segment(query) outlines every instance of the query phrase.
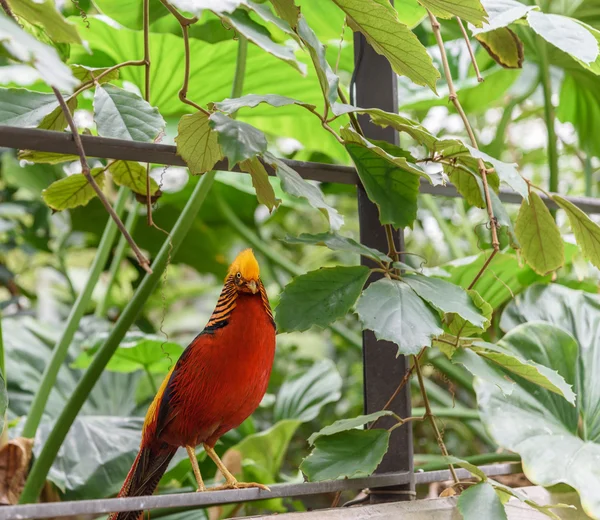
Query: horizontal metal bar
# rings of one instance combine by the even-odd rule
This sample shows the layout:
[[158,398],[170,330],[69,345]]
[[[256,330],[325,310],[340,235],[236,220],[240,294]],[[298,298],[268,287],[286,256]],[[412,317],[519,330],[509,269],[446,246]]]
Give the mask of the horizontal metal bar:
[[[174,166],[186,166],[185,161],[176,153],[176,146],[115,139],[85,135],[81,135],[82,142],[87,155],[91,157],[144,162]],[[77,155],[77,151],[71,134],[67,132],[60,132],[36,129],[0,126],[0,147]],[[348,166],[288,160],[283,161],[298,172],[304,179],[344,184],[357,184],[359,180],[355,168]],[[564,197],[588,214],[600,214],[600,199],[588,197],[573,197]],[[432,186],[423,179],[420,189],[421,193],[451,197],[461,197],[453,185],[440,186]],[[512,204],[520,204],[522,199],[519,194],[511,190],[501,189],[499,195],[500,201]],[[224,160],[216,164],[215,169],[229,171],[228,163]],[[540,195],[548,207],[555,209],[559,207],[544,195]],[[274,175],[273,170],[267,165],[268,174]],[[237,167],[232,171],[240,171]]]
[[[9,506],[0,507],[0,520],[25,520],[108,513],[135,510],[150,510],[160,508],[204,507],[274,498],[296,497],[356,489],[389,487],[408,483],[411,477],[408,472],[379,474],[364,478],[338,480],[309,483],[281,484],[272,485],[270,493],[257,488],[247,489],[170,494],[153,496],[87,500],[67,502]],[[423,484],[451,479],[450,472],[446,470],[429,472],[416,472],[415,479],[417,484]],[[498,464],[480,467],[488,475],[503,475],[513,473],[519,470],[520,466],[513,464]],[[456,470],[460,479],[470,478],[470,473],[462,469]]]

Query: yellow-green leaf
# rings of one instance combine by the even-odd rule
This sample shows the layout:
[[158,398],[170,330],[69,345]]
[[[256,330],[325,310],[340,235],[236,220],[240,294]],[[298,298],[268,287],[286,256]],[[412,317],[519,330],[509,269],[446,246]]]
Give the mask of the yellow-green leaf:
[[190,115],[184,115],[181,119],[178,126],[178,134],[175,140],[177,147],[177,152],[186,162],[192,174],[202,174],[212,170],[216,163],[223,158],[221,147],[218,142],[218,134],[211,129],[209,122],[209,116],[202,112],[198,112]]
[[407,76],[416,84],[429,86],[435,93],[436,87],[436,81],[440,76],[425,48],[407,26],[399,21],[397,13],[388,0],[333,0],[346,13],[350,27],[356,31],[360,31],[367,39],[376,52],[386,57],[397,74]]
[[515,225],[515,233],[520,244],[523,256],[532,269],[539,274],[544,275],[561,267],[564,262],[564,245],[558,228],[550,212],[537,193],[533,192],[529,196],[529,200],[523,200]]
[[553,195],[553,199],[561,209],[565,211],[568,217],[577,242],[586,258],[596,267],[600,268],[600,226],[591,220],[587,214],[570,202],[558,195]]
[[[43,119],[38,126],[38,128],[47,130],[62,131],[69,125],[60,106],[57,106],[54,110]],[[73,114],[77,106],[77,98],[73,97],[66,102],[71,114]]]
[[71,162],[79,159],[79,157],[75,155],[50,152],[43,152],[32,150],[20,150],[18,153],[18,159],[25,160],[36,163],[49,164],[58,164],[66,162]]
[[448,19],[456,16],[472,24],[477,27],[482,27],[483,23],[487,21],[487,14],[480,0],[418,0],[421,5],[437,16]]
[[296,28],[300,14],[300,8],[294,4],[294,0],[271,0],[271,3],[279,17],[286,21],[292,28]]
[[[48,206],[56,211],[72,208],[85,205],[96,196],[96,192],[82,173],[78,173],[52,183],[47,189],[42,192],[42,197]],[[104,173],[104,168],[94,168],[91,173],[99,187],[103,188],[105,176]]]
[[252,183],[256,192],[258,202],[265,205],[271,211],[279,206],[281,200],[276,198],[275,193],[269,179],[268,174],[264,166],[257,157],[254,157],[240,162],[240,168],[241,170],[250,174],[252,179]]
[[522,41],[519,38],[511,29],[504,27],[496,30],[475,35],[475,37],[493,59],[500,65],[505,68],[514,69],[518,69],[522,68],[524,57],[524,50]]
[[[109,171],[112,176],[114,181],[117,185],[129,187],[134,192],[145,195],[147,188],[147,171],[146,167],[137,162],[127,161],[114,161],[109,167]],[[150,178],[150,195],[155,194],[158,189],[158,185],[154,179]]]
[[32,24],[42,26],[47,34],[54,42],[65,43],[82,43],[75,26],[68,22],[57,9],[54,0],[10,0],[10,6],[16,15]]

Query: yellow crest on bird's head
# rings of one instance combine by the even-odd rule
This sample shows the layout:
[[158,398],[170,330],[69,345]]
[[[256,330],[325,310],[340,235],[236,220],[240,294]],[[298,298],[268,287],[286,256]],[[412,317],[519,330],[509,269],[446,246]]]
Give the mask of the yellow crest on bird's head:
[[240,252],[231,265],[228,272],[228,276],[236,276],[238,272],[241,273],[241,277],[245,280],[258,280],[260,275],[258,263],[253,253],[252,249],[246,249]]

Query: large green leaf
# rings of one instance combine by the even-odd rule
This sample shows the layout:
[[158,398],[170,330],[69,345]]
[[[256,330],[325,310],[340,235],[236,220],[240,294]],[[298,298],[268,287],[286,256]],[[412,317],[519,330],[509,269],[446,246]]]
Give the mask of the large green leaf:
[[420,177],[412,172],[404,170],[370,149],[353,143],[347,143],[346,148],[351,156],[363,185],[369,197],[379,207],[380,220],[382,224],[391,224],[397,228],[412,227],[417,215],[417,200],[419,191]]
[[343,251],[365,256],[371,258],[384,262],[392,262],[392,259],[385,254],[375,249],[366,246],[349,237],[342,236],[336,233],[322,233],[313,235],[307,234],[302,234],[297,237],[286,237],[285,242],[293,244],[309,244],[325,246],[334,251]]
[[29,23],[43,27],[48,36],[55,42],[66,43],[82,43],[75,26],[66,21],[57,9],[54,0],[43,0],[39,1],[31,0],[11,0],[10,5],[13,11],[19,18],[23,18]]
[[482,482],[476,485],[468,487],[465,491],[463,491],[458,499],[457,504],[458,508],[462,515],[464,520],[479,520],[484,518],[488,520],[507,520],[507,515],[500,498],[492,486],[492,485],[486,482]]
[[536,193],[532,192],[529,196],[529,200],[523,200],[517,219],[515,227],[515,233],[521,245],[522,254],[529,265],[539,274],[545,275],[560,268],[564,263],[564,244],[559,230],[546,205]]
[[353,306],[361,292],[370,272],[368,268],[363,266],[354,266],[350,267],[339,266],[331,268],[322,268],[294,278],[291,283],[287,285],[281,295],[279,304],[276,309],[276,322],[279,332],[301,331],[306,330],[314,325],[324,327],[345,316]]
[[203,112],[198,111],[197,113],[189,115],[184,115],[181,119],[178,126],[178,134],[175,140],[177,147],[177,152],[186,162],[192,174],[202,174],[212,170],[216,163],[223,157],[223,153],[218,141],[218,136],[216,132],[211,129],[209,116]]
[[159,112],[147,102],[136,94],[111,85],[97,86],[94,99],[94,116],[99,136],[146,142],[152,142],[165,127],[165,122]]
[[400,22],[396,12],[387,0],[333,0],[347,15],[350,27],[363,33],[376,52],[385,56],[388,60],[397,74],[406,76],[419,85],[427,85],[435,92],[436,86],[436,81],[440,76],[426,50],[409,28]]
[[[96,192],[87,179],[82,173],[77,173],[54,182],[46,189],[42,193],[42,197],[48,206],[57,211],[84,205],[97,196]],[[105,177],[103,168],[95,168],[91,170],[91,174],[100,188],[102,188],[104,183]]]
[[403,282],[384,278],[370,285],[363,293],[357,304],[356,309],[364,327],[373,331],[377,339],[390,341],[398,345],[398,354],[417,354],[424,346],[431,346],[432,338],[443,333],[439,317],[412,289],[409,285]]
[[0,16],[0,40],[5,50],[15,59],[33,66],[46,83],[70,94],[78,83],[71,71],[60,59],[56,49],[39,41],[21,28],[7,16]]
[[451,18],[455,16],[469,22],[477,27],[481,27],[483,22],[487,21],[487,14],[480,0],[419,0],[419,3],[429,10],[435,15],[444,18]]
[[[100,11],[120,24],[127,28],[141,30],[143,27],[143,3],[136,0],[93,0],[93,2]],[[149,18],[151,24],[161,17],[168,15],[168,11],[159,0],[150,0],[150,6]],[[85,33],[87,38],[87,30]]]
[[[530,288],[507,307],[502,317],[501,327],[510,331],[503,339],[504,347],[558,372],[567,382],[575,387],[577,395],[577,408],[568,405],[564,399],[517,377],[516,386],[510,397],[501,396],[494,386],[480,381],[476,386],[482,417],[494,439],[502,446],[522,455],[524,471],[532,482],[546,486],[561,482],[573,487],[579,492],[584,510],[594,518],[600,517],[600,497],[597,492],[600,480],[597,462],[600,458],[600,406],[599,349],[600,297],[556,285],[544,286],[537,285]],[[538,334],[543,326],[548,332]],[[540,324],[540,319],[550,324]]]
[[331,360],[322,360],[314,365],[309,369],[286,378],[277,395],[274,410],[274,420],[279,421],[286,419],[293,419],[307,422],[316,419],[323,407],[329,403],[337,402],[341,395],[342,379],[334,364]]
[[314,443],[314,448],[308,457],[304,459],[300,468],[309,481],[318,481],[345,478],[367,476],[373,473],[387,451],[390,433],[386,430],[378,429],[370,430],[349,430],[317,438]]
[[217,135],[218,141],[224,155],[228,158],[230,167],[232,167],[239,162],[246,160],[261,154],[267,150],[267,141],[263,132],[248,124],[231,118],[221,113],[213,113],[210,117],[209,122],[210,126]]
[[0,88],[0,124],[7,126],[15,126],[23,128],[35,128],[59,106],[56,97],[52,94],[31,91],[26,89],[12,89]]
[[371,423],[382,417],[395,415],[394,413],[388,410],[383,410],[366,415],[362,415],[352,418],[339,420],[329,425],[314,433],[309,437],[308,441],[310,445],[314,444],[315,440],[322,436],[330,435],[344,431],[355,429],[368,423]]
[[407,275],[402,278],[418,295],[429,303],[434,307],[444,313],[453,313],[458,315],[476,327],[482,328],[485,324],[486,320],[465,290],[456,285],[441,279],[419,275]]

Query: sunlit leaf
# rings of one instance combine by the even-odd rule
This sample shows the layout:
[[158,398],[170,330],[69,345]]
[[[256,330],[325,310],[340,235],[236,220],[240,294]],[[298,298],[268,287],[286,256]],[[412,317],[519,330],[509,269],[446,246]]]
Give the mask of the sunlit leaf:
[[[42,119],[38,126],[38,128],[47,130],[62,131],[69,125],[61,107],[57,106],[53,111]],[[71,114],[73,114],[77,107],[77,98],[74,97],[67,100],[66,103]]]
[[178,134],[175,139],[177,147],[177,152],[185,161],[192,174],[202,174],[212,170],[216,163],[223,158],[223,154],[218,139],[217,133],[213,131],[210,125],[209,116],[200,111],[190,115],[184,115],[181,119],[178,126]]
[[8,126],[15,126],[23,128],[34,128],[41,124],[43,120],[59,107],[58,102],[54,94],[50,94],[32,91],[24,89],[0,88],[0,124]]
[[271,3],[275,9],[280,18],[286,21],[292,28],[296,28],[300,14],[300,8],[294,4],[294,0],[271,0]]
[[482,28],[475,28],[472,34],[477,34],[505,27],[518,20],[525,17],[530,10],[540,9],[534,5],[525,5],[517,0],[482,0],[482,3],[488,15],[487,23],[483,24]]
[[[147,171],[146,167],[137,162],[127,161],[116,161],[110,164],[109,169],[115,183],[121,186],[127,186],[133,191],[140,194],[146,194],[147,190]],[[150,194],[154,194],[158,189],[158,185],[154,179],[150,178]]]
[[57,9],[54,0],[11,0],[10,6],[16,15],[32,24],[42,26],[49,37],[55,42],[68,43],[82,43],[76,28],[76,27],[68,22]]
[[241,170],[250,174],[252,179],[252,183],[255,189],[259,203],[264,204],[272,212],[281,202],[281,200],[276,198],[273,188],[269,180],[269,176],[264,166],[256,156],[240,162],[240,168]]
[[[136,0],[94,0],[94,4],[101,12],[125,27],[140,30],[143,28],[143,2]],[[160,18],[169,14],[169,13],[159,0],[149,0],[149,20],[151,24]],[[86,30],[86,37],[89,35]]]
[[475,35],[475,37],[493,59],[500,65],[505,68],[514,69],[521,69],[524,59],[524,49],[522,41],[519,38],[511,29],[505,27],[482,33]]
[[[42,192],[42,197],[48,206],[57,211],[72,208],[79,206],[86,205],[90,200],[96,196],[96,192],[82,173],[78,173],[59,180],[51,184],[47,189]],[[93,168],[91,173],[99,187],[103,187],[105,177],[104,172],[104,168]]]
[[469,22],[477,27],[481,27],[482,23],[487,21],[487,14],[480,0],[419,0],[419,3],[432,12],[433,14],[442,18],[451,18],[455,16]]

